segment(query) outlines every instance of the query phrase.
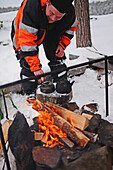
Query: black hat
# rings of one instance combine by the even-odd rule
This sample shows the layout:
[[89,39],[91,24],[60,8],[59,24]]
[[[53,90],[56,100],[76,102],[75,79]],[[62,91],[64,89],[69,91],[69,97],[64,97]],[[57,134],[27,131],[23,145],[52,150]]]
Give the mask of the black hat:
[[72,2],[72,0],[50,0],[51,4],[60,12],[63,13],[67,13],[69,10],[71,6]]

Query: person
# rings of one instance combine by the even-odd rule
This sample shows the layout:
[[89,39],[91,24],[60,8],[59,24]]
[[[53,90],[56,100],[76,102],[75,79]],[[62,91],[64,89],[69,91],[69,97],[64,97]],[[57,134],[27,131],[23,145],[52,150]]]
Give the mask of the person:
[[[72,0],[24,0],[21,5],[18,11],[16,16],[12,22],[12,26],[11,37],[16,56],[20,63],[21,71],[20,75],[21,79],[27,78],[31,76],[35,76],[40,75],[44,73],[38,53],[39,53],[39,47],[42,43],[46,56],[49,61],[48,65],[50,66],[51,71],[56,70],[60,68],[66,68],[66,64],[63,61],[66,59],[65,52],[66,47],[70,44],[72,39],[74,35],[74,31],[76,31],[78,23],[76,16],[74,7],[72,4]],[[28,97],[27,98],[28,101],[33,101],[36,97],[36,90],[39,82],[41,83],[45,81],[45,77],[42,77],[38,80],[33,80],[26,82],[22,83],[22,85],[24,92]],[[54,82],[59,82],[59,78],[58,74],[54,74],[56,75],[52,75]],[[62,77],[67,77],[67,73],[62,73]]]

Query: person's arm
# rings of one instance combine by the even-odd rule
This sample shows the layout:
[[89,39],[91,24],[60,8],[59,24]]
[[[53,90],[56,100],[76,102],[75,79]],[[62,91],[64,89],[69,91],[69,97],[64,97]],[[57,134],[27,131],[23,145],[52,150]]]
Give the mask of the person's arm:
[[77,26],[79,22],[76,17],[75,15],[73,19],[73,24],[71,26],[69,30],[66,30],[60,39],[59,44],[56,51],[56,56],[59,57],[63,57],[64,55],[64,51],[69,44],[71,43],[71,39],[73,38],[74,34],[74,33],[77,29]]
[[21,52],[21,57],[25,58],[26,61],[30,67],[30,70],[33,72],[41,69],[42,67],[42,66],[38,57],[38,48],[39,44],[43,41],[43,38],[45,34],[45,30],[41,30],[40,32],[39,27],[40,21],[40,17],[39,15],[41,11],[39,13],[39,5],[37,0],[28,0],[30,1],[24,0],[22,6],[20,7],[15,20],[15,41],[17,48],[14,50],[20,50]]
[[77,29],[77,26],[79,22],[76,17],[75,15],[75,19],[73,23],[74,24],[72,24],[70,29],[65,31],[65,32],[62,36],[59,42],[59,45],[65,50],[67,46],[71,43],[71,39],[73,38],[74,34],[74,33]]

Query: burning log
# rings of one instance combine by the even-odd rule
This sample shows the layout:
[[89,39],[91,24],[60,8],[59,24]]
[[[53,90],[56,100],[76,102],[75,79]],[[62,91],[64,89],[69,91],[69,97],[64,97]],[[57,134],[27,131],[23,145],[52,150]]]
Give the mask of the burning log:
[[[79,130],[73,127],[68,121],[64,119],[56,113],[50,109],[50,108],[43,104],[38,100],[36,100],[36,101],[33,105],[32,107],[40,113],[41,110],[46,110],[47,113],[48,111],[51,115],[51,117],[53,117],[55,125],[56,125],[65,133],[66,133],[69,138],[70,139],[74,142],[78,144],[82,147],[84,148],[87,144],[89,142],[89,138],[88,138]],[[54,127],[53,125],[53,129],[55,129]]]
[[[45,134],[42,132],[34,132],[34,138],[36,141],[40,141],[45,144],[46,144],[47,140],[46,138],[46,134]],[[67,138],[63,137],[58,137],[61,142],[65,143],[68,147],[72,149],[74,147],[74,143]],[[50,146],[53,147],[53,146],[54,145]]]
[[62,138],[59,139],[64,143],[70,148],[72,149],[74,147],[74,143],[67,138],[62,137]]
[[47,102],[46,105],[48,106],[55,112],[60,116],[71,123],[73,126],[81,130],[83,130],[87,128],[89,124],[89,120],[85,117],[79,114],[77,114],[71,111],[57,105],[55,105],[51,103]]

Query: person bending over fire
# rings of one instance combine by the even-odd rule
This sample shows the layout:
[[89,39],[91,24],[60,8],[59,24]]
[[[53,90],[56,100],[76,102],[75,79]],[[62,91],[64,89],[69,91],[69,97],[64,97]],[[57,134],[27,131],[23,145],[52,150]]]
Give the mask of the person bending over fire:
[[[51,71],[56,70],[62,68],[66,68],[66,64],[63,61],[66,59],[64,51],[69,44],[70,44],[72,39],[77,28],[78,22],[77,18],[76,18],[74,6],[72,4],[72,0],[24,0],[21,5],[18,11],[16,16],[13,21],[12,24],[11,38],[13,43],[13,47],[15,51],[16,56],[20,63],[21,71],[20,75],[21,79],[27,78],[36,75],[34,76],[40,75],[44,73],[38,53],[39,53],[39,45],[42,44],[47,58],[50,62],[48,64],[51,70]],[[45,77],[41,77],[37,82],[37,80],[25,82],[22,85],[24,92],[27,96],[27,101],[33,101],[36,97],[36,90],[39,83],[45,82]],[[62,74],[61,78],[56,74],[52,75],[53,81],[59,83],[61,79],[67,79],[67,72]]]

